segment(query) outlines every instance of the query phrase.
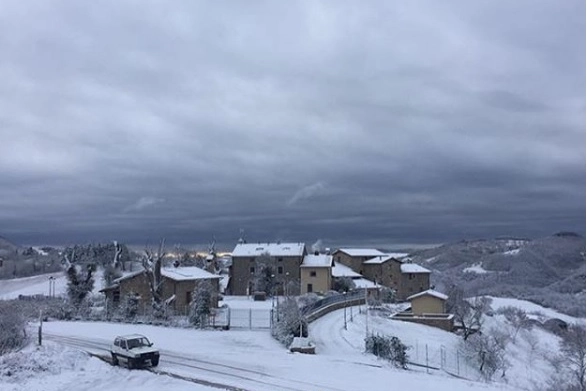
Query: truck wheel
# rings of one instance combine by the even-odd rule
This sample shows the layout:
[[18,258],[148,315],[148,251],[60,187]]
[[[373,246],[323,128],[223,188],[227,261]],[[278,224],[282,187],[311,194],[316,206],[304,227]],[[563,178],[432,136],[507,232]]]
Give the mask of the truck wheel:
[[119,365],[119,362],[115,354],[113,353],[111,354],[112,358],[112,365],[116,366]]
[[153,358],[151,361],[153,367],[159,366],[158,365],[159,361],[159,357],[155,357],[157,358]]
[[129,370],[130,369],[134,369],[136,367],[135,362],[135,360],[131,358],[128,358],[127,365]]

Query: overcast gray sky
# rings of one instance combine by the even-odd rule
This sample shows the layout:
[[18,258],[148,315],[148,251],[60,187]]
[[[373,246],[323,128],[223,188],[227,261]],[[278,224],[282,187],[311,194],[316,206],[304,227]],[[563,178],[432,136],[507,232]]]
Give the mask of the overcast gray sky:
[[220,243],[235,243],[242,228],[250,241],[284,240],[312,242],[321,238],[326,245],[428,243],[506,235],[536,237],[567,229],[585,234],[585,1],[345,1],[269,2],[131,1],[5,1],[0,5],[0,234],[16,242],[64,244],[117,239],[138,245],[165,237],[172,243],[205,243],[215,236]]

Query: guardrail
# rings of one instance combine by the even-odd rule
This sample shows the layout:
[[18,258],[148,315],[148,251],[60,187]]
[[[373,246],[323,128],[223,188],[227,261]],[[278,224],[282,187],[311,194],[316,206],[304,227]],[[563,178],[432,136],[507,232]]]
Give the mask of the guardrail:
[[328,313],[346,306],[355,305],[360,305],[365,303],[365,289],[358,289],[345,294],[340,294],[328,297],[317,301],[305,307],[301,308],[301,312],[308,322],[311,322],[327,314]]

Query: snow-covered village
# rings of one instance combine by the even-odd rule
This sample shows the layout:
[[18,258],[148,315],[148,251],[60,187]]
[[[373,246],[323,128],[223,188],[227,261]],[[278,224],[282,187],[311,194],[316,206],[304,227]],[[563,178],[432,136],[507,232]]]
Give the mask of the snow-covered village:
[[[410,389],[495,390],[579,389],[585,368],[585,316],[567,315],[568,307],[549,308],[527,300],[489,295],[467,296],[460,279],[501,273],[463,264],[460,273],[439,274],[435,281],[442,289],[430,284],[431,270],[447,250],[416,264],[430,249],[411,253],[385,252],[372,248],[324,248],[321,243],[257,242],[248,244],[242,237],[230,253],[217,253],[213,241],[206,252],[168,250],[163,239],[156,248],[136,253],[119,243],[70,247],[59,251],[49,248],[21,249],[4,242],[2,269],[33,276],[3,280],[0,289],[2,327],[0,369],[3,390],[144,389],[309,390],[354,390],[387,389],[391,383]],[[559,235],[541,241],[499,240],[482,244],[494,257],[522,257],[548,240],[550,246],[562,244],[577,251],[586,242],[582,237]],[[129,350],[116,351],[115,338],[142,335],[157,349],[157,358],[124,357]],[[60,259],[56,272],[36,274],[32,271]],[[469,251],[480,244],[469,243]]]
[[2,0],[0,8],[0,391],[153,391],[158,390],[299,391],[586,391],[586,68],[586,4],[584,0],[400,1],[305,0],[283,1],[139,0]]

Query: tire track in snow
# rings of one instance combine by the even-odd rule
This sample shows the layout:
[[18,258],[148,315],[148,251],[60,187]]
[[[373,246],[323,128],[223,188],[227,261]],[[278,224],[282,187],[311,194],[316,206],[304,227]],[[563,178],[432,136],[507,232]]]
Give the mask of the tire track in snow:
[[[168,363],[176,366],[194,369],[251,382],[273,387],[277,390],[290,390],[294,391],[317,390],[346,391],[341,389],[300,380],[281,377],[257,371],[195,358],[196,357],[184,356],[174,352],[166,350],[161,350],[160,363]],[[89,353],[87,348],[106,352],[105,356],[99,357],[110,363],[110,357],[109,343],[44,333],[48,339],[63,343],[67,345],[74,346]],[[154,373],[170,376],[178,379],[195,382],[201,384],[234,391],[250,391],[247,389],[235,386],[182,375],[158,368],[145,368]],[[250,377],[250,374],[267,378],[267,380],[261,380]],[[235,374],[234,371],[244,372],[244,374]],[[285,386],[284,382],[290,384]]]

